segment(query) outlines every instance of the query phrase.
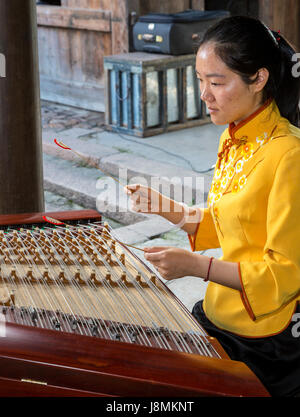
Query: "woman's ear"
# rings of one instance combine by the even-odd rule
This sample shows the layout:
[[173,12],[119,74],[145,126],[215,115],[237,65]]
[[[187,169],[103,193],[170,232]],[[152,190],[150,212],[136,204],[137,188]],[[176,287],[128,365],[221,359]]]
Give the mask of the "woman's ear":
[[263,90],[265,87],[268,81],[269,77],[269,71],[265,68],[260,68],[255,76],[255,80],[254,84],[252,84],[253,87],[255,92],[259,92]]

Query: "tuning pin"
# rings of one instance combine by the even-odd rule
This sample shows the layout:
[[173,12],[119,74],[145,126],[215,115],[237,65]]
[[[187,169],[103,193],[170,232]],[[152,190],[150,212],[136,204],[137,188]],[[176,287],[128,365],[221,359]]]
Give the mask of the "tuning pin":
[[43,273],[43,277],[47,280],[49,280],[50,279],[49,274],[48,267],[45,267],[45,271]]
[[125,267],[125,253],[121,253],[120,256],[120,261]]
[[127,280],[127,274],[126,273],[122,273],[121,277],[119,278],[125,283],[129,282]]
[[105,279],[111,282],[112,280],[111,274],[109,273],[107,273],[105,277]]

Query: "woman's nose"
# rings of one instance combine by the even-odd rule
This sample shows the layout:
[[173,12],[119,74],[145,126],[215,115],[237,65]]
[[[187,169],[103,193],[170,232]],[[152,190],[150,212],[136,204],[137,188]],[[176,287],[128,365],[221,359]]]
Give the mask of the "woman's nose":
[[206,88],[203,88],[201,92],[200,98],[202,99],[200,100],[207,101],[211,102],[213,100],[213,96],[210,91]]

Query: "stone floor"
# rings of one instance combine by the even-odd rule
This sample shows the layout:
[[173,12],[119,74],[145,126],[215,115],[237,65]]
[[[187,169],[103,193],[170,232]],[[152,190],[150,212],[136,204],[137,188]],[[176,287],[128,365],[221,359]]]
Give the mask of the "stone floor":
[[95,112],[81,109],[60,104],[42,101],[41,106],[41,112],[42,124],[43,130],[54,129],[52,130],[59,131],[76,127],[86,129],[90,129],[94,131],[101,131],[103,126],[104,120],[104,113]]

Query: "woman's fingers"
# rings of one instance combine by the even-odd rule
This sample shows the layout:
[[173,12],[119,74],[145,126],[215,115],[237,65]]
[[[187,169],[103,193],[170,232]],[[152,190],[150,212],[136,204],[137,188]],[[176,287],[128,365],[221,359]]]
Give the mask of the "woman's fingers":
[[156,191],[151,188],[138,184],[131,184],[133,185],[128,185],[124,187],[124,191],[130,196],[131,204],[131,209],[135,211],[149,213],[158,213],[160,205],[160,194]]
[[161,246],[156,246],[154,247],[146,247],[145,246],[144,251],[150,254],[151,253],[162,252],[170,248],[168,246],[164,246],[160,247]]
[[158,264],[162,262],[165,258],[166,251],[170,248],[168,247],[147,247],[149,248],[144,248],[144,250],[145,258],[152,263]]
[[145,201],[144,194],[143,190],[141,190],[141,185],[139,184],[131,184],[133,185],[128,185],[124,187],[124,192],[125,190],[126,194],[130,196],[131,210],[138,212],[148,212],[149,210],[148,205],[149,207],[149,205],[148,201]]
[[129,195],[130,195],[134,193],[140,189],[140,184],[133,184],[131,185],[126,185],[124,188],[125,192]]
[[194,254],[184,249],[173,247],[164,246],[162,247],[148,247],[144,248],[145,253],[144,254],[145,258],[158,270],[161,276],[165,279],[169,279],[180,278],[184,276],[188,276],[191,272],[191,270],[194,274],[193,265]]

